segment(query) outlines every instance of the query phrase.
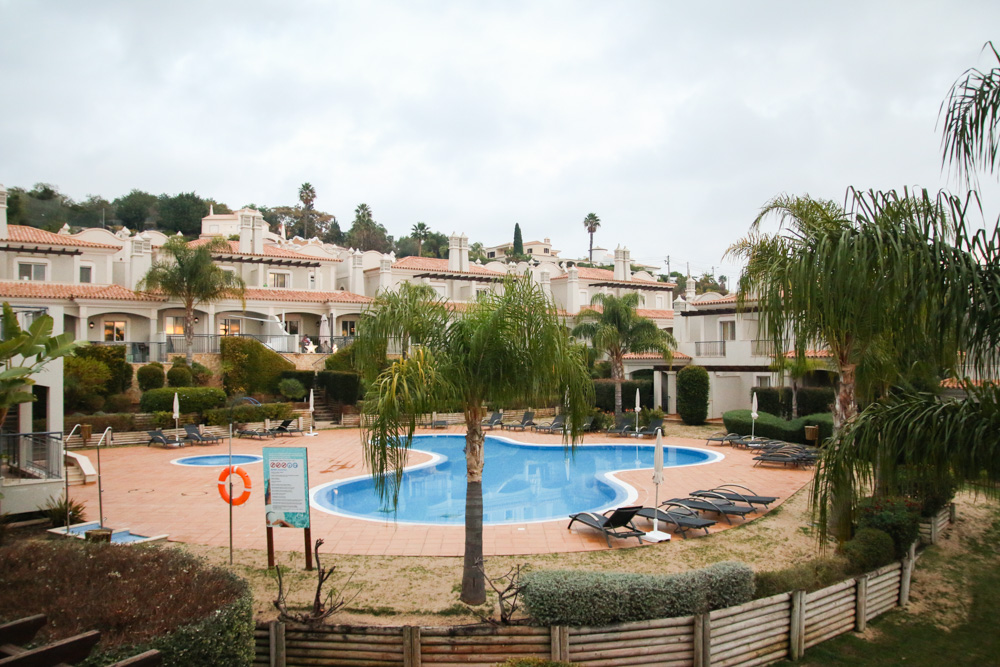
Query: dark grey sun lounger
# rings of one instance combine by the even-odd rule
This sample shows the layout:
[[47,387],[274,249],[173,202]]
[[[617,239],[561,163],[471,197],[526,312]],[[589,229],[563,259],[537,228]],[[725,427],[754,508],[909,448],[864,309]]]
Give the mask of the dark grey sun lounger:
[[638,506],[630,506],[614,509],[609,516],[603,516],[598,514],[587,512],[570,515],[570,521],[567,528],[571,528],[574,522],[578,521],[604,533],[609,549],[611,547],[610,538],[614,537],[624,539],[635,536],[641,544],[645,533],[637,529],[633,523],[633,519],[642,508]]
[[163,433],[162,429],[158,429],[146,432],[151,437],[147,445],[158,444],[167,447],[172,445],[183,446],[182,440],[176,437],[167,435]]
[[666,502],[679,504],[687,507],[693,510],[719,513],[727,522],[731,524],[730,515],[742,517],[744,521],[747,514],[758,511],[753,506],[747,505],[737,505],[731,501],[721,497],[713,498],[703,497],[696,498],[676,498]]
[[189,424],[184,426],[186,433],[186,439],[196,443],[209,444],[223,441],[222,438],[216,435],[207,433],[202,433],[199,429],[198,425],[194,424]]
[[676,532],[687,538],[687,530],[692,529],[696,530],[703,529],[708,535],[708,528],[716,524],[716,521],[702,517],[696,512],[687,507],[673,503],[664,503],[658,508],[643,508],[636,514],[651,521],[655,518],[676,527]]
[[532,428],[537,431],[546,431],[551,433],[558,432],[562,432],[565,428],[565,415],[556,415],[550,423],[546,424],[535,425]]
[[752,505],[762,505],[766,507],[771,503],[777,501],[778,497],[763,496],[755,494],[752,490],[746,487],[734,484],[726,484],[707,490],[700,490],[692,492],[689,495],[693,497],[722,497],[733,502],[740,502]]
[[650,423],[636,432],[636,435],[641,437],[650,436],[652,437],[656,435],[657,429],[662,430],[664,421],[664,418],[655,418],[650,420]]
[[491,430],[498,426],[502,426],[502,414],[499,412],[492,412],[491,416],[487,419],[482,421],[481,424],[482,428],[487,428]]
[[533,421],[535,413],[532,411],[528,411],[523,414],[521,422],[517,423],[504,423],[500,425],[502,429],[516,430],[517,429],[524,431],[529,427],[535,425],[534,421]]

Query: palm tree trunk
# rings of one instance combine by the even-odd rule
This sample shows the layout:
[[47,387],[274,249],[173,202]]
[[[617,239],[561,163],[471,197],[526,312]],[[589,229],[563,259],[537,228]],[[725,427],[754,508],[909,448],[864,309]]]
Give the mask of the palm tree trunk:
[[589,251],[589,260],[590,264],[593,264],[593,232],[590,232]]
[[792,382],[792,418],[797,420],[798,416],[798,403],[797,401],[798,385],[797,381],[793,377]]
[[[853,499],[853,479],[846,477],[835,482],[831,500],[830,517],[830,532],[841,543],[851,538],[853,519],[852,505]],[[839,432],[847,422],[857,415],[855,391],[856,364],[842,363],[839,368],[840,382],[836,399],[834,415],[834,433]]]
[[460,600],[465,604],[477,605],[485,603],[485,581],[482,567],[483,555],[483,510],[482,477],[484,465],[484,437],[481,422],[485,414],[480,404],[465,410],[467,429],[466,441],[467,483],[465,517],[465,546],[462,581]]
[[612,357],[611,362],[612,377],[615,382],[615,411],[616,417],[621,416],[623,407],[622,388],[622,384],[624,377],[623,359],[617,355]]
[[194,320],[193,304],[188,304],[185,304],[185,323],[184,328],[186,351],[186,360],[189,367],[193,364]]

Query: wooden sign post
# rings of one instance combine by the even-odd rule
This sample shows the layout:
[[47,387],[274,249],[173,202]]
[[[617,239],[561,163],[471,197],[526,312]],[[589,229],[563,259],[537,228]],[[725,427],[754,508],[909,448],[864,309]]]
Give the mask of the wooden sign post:
[[313,570],[312,555],[308,475],[308,455],[306,447],[263,447],[263,454],[266,534],[267,540],[268,568],[275,566],[273,528],[304,528],[306,570]]

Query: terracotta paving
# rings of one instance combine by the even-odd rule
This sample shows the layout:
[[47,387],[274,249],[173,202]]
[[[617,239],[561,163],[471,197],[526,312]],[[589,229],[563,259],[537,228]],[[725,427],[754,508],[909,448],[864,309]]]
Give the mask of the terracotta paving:
[[[227,453],[227,444],[176,449],[152,447],[124,447],[101,450],[104,523],[144,535],[168,534],[171,541],[228,547],[228,507],[218,495],[218,476],[222,467],[189,467],[170,465],[170,461],[184,456]],[[433,556],[462,556],[464,543],[464,526],[418,526],[357,520],[336,516],[313,508],[311,515],[313,539],[325,539],[324,551],[343,554]],[[665,444],[700,447],[724,453],[723,461],[699,466],[666,469],[660,491],[661,501],[727,482],[745,485],[760,494],[787,498],[811,480],[812,471],[753,466],[752,453],[727,447],[706,447],[703,440],[667,437]],[[567,531],[568,518],[538,523],[510,524],[484,527],[484,554],[489,556],[583,551],[608,549],[602,534],[578,524]],[[317,437],[287,437],[274,440],[233,439],[233,454],[260,454],[263,446],[307,446],[309,450],[309,486],[364,474],[359,429],[338,429],[321,431]],[[253,491],[248,502],[233,509],[233,539],[235,548],[266,549],[265,539],[262,465],[258,463],[242,465],[251,477]],[[618,473],[618,477],[638,490],[637,504],[652,506],[655,498],[650,469]],[[278,528],[274,530],[276,550],[302,551],[304,540],[303,530]],[[98,484],[70,487],[71,499],[86,501],[88,517],[95,518],[98,513]],[[560,442],[558,435],[517,432],[509,436],[524,442]],[[585,442],[623,442],[618,438],[590,434]],[[636,546],[637,540],[611,540],[615,549]],[[412,453],[411,462],[424,461],[425,454]],[[95,451],[81,450],[96,465]],[[450,433],[464,433],[464,427],[450,427]],[[720,521],[713,530],[727,529],[726,521]],[[641,522],[639,528],[652,530],[652,526]]]

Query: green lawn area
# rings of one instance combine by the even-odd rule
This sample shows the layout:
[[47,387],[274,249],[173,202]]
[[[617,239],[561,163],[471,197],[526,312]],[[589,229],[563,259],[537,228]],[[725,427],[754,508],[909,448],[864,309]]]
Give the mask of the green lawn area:
[[1000,527],[1000,511],[993,504],[987,516],[988,528],[977,535],[961,536],[960,553],[930,546],[916,566],[932,590],[924,590],[914,595],[916,610],[894,611],[869,624],[873,636],[868,640],[849,634],[809,649],[803,660],[797,663],[784,662],[779,664],[812,666],[835,665],[909,665],[930,667],[968,665],[1000,665]]

